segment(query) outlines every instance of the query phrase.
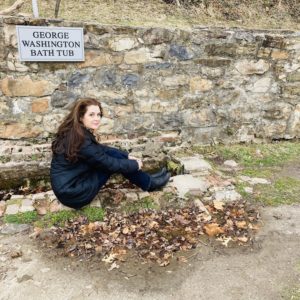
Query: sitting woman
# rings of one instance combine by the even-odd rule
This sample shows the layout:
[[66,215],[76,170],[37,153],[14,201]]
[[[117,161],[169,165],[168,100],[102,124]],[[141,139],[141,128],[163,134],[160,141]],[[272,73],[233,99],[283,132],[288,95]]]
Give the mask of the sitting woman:
[[70,112],[59,127],[55,138],[52,144],[53,157],[52,157],[50,174],[52,187],[55,194],[61,203],[72,208],[78,209],[90,203],[98,193],[101,188],[113,173],[120,173],[131,182],[145,191],[152,191],[163,187],[169,180],[171,174],[164,169],[157,173],[151,175],[141,171],[143,164],[141,160],[131,156],[126,152],[98,143],[94,135],[99,126],[102,115],[102,109],[100,104],[97,100],[89,98],[85,98],[77,101]]

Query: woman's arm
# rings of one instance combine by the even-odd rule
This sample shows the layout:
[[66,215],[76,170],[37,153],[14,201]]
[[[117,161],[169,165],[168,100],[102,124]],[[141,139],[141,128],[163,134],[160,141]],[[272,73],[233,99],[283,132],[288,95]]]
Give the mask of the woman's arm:
[[139,163],[135,160],[124,158],[125,159],[117,158],[113,157],[106,153],[105,149],[102,145],[94,143],[91,139],[87,138],[84,143],[79,152],[79,156],[85,160],[91,167],[98,168],[111,173],[117,173],[115,172],[126,173],[131,173],[137,171],[140,167]]

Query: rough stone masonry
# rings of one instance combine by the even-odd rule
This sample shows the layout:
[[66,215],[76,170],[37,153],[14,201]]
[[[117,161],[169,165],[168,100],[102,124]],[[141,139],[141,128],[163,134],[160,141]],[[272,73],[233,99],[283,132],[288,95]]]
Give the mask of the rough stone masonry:
[[[21,17],[2,17],[0,22],[0,135],[1,181],[19,175],[26,174],[32,170],[47,174],[50,141],[58,125],[74,101],[83,96],[94,97],[102,101],[104,109],[104,116],[100,130],[103,139],[141,144],[139,139],[150,138],[162,144],[176,145],[186,142],[199,144],[239,142],[247,142],[259,139],[291,139],[300,137],[300,31],[256,30],[232,28],[196,27],[191,30],[113,26],[91,23],[71,22]],[[85,61],[80,63],[19,62],[16,35],[16,25],[76,27],[84,27],[85,51]]]

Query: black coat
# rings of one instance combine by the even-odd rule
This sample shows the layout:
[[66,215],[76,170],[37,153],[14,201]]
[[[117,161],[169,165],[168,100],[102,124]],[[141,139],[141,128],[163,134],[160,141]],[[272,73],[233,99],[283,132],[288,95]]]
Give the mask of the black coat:
[[103,183],[101,178],[101,174],[108,174],[108,176],[114,173],[129,173],[137,171],[139,168],[137,161],[128,159],[128,154],[124,151],[124,159],[115,158],[107,154],[109,147],[98,143],[92,133],[86,130],[85,131],[85,140],[78,153],[78,162],[72,163],[66,159],[64,154],[54,154],[52,158],[50,173],[52,187],[56,196],[63,204],[74,207],[73,203],[78,203],[78,207],[81,207],[80,203],[85,203],[91,201],[97,194]]

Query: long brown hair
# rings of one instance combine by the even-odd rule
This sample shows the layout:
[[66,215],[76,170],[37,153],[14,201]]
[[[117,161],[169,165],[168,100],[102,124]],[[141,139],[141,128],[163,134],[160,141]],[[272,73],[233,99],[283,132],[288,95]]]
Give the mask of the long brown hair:
[[77,100],[74,105],[69,114],[65,118],[62,123],[59,127],[54,140],[52,143],[52,152],[55,154],[65,154],[66,159],[72,162],[76,162],[78,152],[84,141],[85,136],[84,129],[81,119],[87,111],[87,107],[91,105],[97,105],[100,109],[100,115],[102,118],[103,114],[101,105],[96,99],[92,98],[82,98]]

